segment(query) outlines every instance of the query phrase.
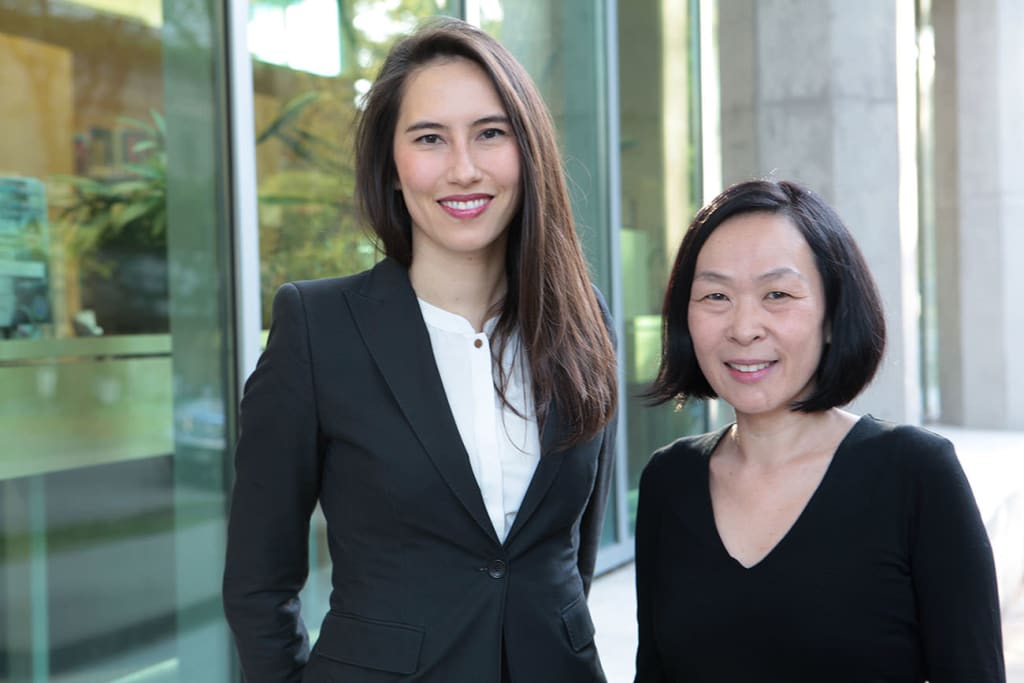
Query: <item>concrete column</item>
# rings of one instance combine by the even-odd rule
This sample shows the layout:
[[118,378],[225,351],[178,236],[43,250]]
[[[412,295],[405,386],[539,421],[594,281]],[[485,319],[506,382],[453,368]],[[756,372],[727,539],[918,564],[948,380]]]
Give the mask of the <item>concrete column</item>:
[[957,35],[956,0],[938,0],[932,3],[931,17],[934,36],[933,119],[932,143],[934,148],[934,235],[936,271],[936,308],[938,338],[939,423],[964,426],[963,360],[960,339],[961,295],[959,209],[959,165],[957,127],[959,115],[957,103]]
[[[913,20],[903,13],[898,0],[866,0],[855,4],[841,0],[720,0],[718,45],[721,82],[722,167],[725,184],[760,176],[801,181],[822,194],[838,211],[857,238],[882,292],[888,324],[888,350],[878,377],[853,408],[897,421],[920,421],[920,377],[917,328],[916,189],[913,183],[914,130],[900,138],[900,108],[906,105],[906,67],[897,55],[913,42]],[[913,87],[908,102],[913,107]]]
[[936,217],[939,300],[942,422],[978,428],[1024,429],[1024,356],[1019,349],[1024,336],[1024,266],[1024,136],[1019,129],[1024,117],[1024,44],[1014,30],[1024,23],[1024,4],[1016,0],[935,0],[932,7],[936,39]]

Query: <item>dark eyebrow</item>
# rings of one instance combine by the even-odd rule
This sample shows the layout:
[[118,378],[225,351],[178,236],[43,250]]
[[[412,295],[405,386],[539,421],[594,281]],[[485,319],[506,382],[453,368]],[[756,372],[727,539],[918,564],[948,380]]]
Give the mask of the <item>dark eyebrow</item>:
[[407,133],[415,132],[423,130],[440,130],[446,128],[441,124],[428,121],[419,121],[408,126],[405,131]]
[[[756,280],[760,282],[774,280],[790,275],[806,281],[806,278],[798,271],[789,267],[781,267],[769,271],[756,277]],[[727,275],[714,271],[700,271],[694,275],[694,281],[701,280],[705,280],[717,282],[730,282],[734,279]]]
[[723,274],[713,271],[700,271],[695,274],[694,281],[701,280],[707,280],[719,282],[727,282],[732,280],[732,278]]
[[762,281],[776,280],[788,276],[794,276],[802,280],[807,280],[802,273],[790,267],[780,267],[767,272],[757,277],[757,281]]
[[511,125],[508,117],[502,114],[493,114],[495,115],[486,116],[476,120],[473,124],[473,128],[482,125],[498,123],[507,125]]
[[[425,130],[446,130],[448,126],[435,122],[426,120],[413,123],[405,129],[405,133],[410,133]],[[476,120],[472,123],[472,127],[478,127],[482,125],[501,123],[499,124],[511,125],[507,116],[500,114],[496,114],[482,117]]]

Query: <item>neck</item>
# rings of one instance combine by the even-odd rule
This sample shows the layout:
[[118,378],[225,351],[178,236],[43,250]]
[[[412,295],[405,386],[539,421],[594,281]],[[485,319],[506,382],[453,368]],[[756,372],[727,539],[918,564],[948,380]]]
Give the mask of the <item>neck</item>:
[[739,415],[730,435],[739,458],[746,463],[768,466],[780,465],[823,449],[831,451],[837,436],[845,433],[857,419],[855,415],[836,408],[822,412],[808,413],[788,410],[784,412],[768,416]]
[[503,254],[501,258],[434,259],[414,256],[409,271],[411,284],[418,297],[433,305],[466,318],[478,332],[482,331],[484,322],[492,316],[506,292],[506,278]]

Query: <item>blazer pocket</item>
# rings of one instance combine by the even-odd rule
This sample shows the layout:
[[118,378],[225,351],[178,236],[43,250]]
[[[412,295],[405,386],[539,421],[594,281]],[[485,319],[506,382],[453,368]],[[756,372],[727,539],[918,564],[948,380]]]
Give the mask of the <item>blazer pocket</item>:
[[592,643],[595,633],[595,629],[585,597],[582,593],[571,603],[561,610],[561,616],[567,632],[571,646],[574,652],[579,652]]
[[320,656],[347,664],[399,674],[410,674],[416,671],[424,633],[423,629],[401,623],[373,620],[342,613],[329,613],[324,622],[315,649]]

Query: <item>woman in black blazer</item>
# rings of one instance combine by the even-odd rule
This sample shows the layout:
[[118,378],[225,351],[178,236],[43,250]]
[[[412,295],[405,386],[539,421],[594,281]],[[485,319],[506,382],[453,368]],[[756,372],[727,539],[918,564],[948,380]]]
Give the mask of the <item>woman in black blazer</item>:
[[[483,32],[456,19],[431,22],[394,46],[365,102],[356,141],[357,198],[387,257],[373,269],[350,277],[285,284],[275,297],[269,342],[243,396],[224,585],[225,606],[247,681],[398,681],[566,683],[603,681],[587,601],[611,474],[616,388],[615,357],[604,304],[589,281],[573,222],[551,120],[531,79],[508,52]],[[297,595],[306,579],[309,518],[318,501],[325,515],[332,566],[331,606],[311,653]]]

